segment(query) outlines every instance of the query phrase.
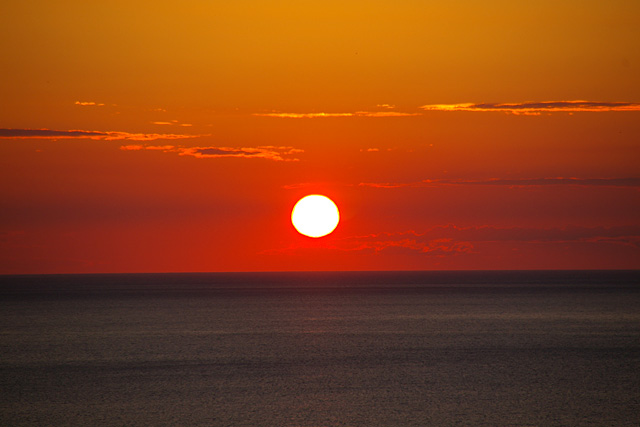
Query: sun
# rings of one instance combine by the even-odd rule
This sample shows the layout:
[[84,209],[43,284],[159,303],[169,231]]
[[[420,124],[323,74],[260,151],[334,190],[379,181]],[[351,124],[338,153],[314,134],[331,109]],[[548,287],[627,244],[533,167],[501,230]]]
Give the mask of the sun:
[[294,207],[291,214],[291,220],[293,225],[299,233],[309,237],[316,238],[327,235],[334,231],[338,224],[340,219],[339,211],[335,203],[327,197],[322,195],[313,194],[304,197],[299,200]]

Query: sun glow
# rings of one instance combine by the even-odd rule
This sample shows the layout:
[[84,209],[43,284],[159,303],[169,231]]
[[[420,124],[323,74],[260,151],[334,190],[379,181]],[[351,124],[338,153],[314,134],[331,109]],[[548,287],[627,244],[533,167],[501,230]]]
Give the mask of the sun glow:
[[298,201],[292,210],[291,219],[293,225],[299,233],[309,237],[316,238],[330,234],[337,227],[340,218],[338,209],[335,203],[326,196],[314,194],[306,196]]

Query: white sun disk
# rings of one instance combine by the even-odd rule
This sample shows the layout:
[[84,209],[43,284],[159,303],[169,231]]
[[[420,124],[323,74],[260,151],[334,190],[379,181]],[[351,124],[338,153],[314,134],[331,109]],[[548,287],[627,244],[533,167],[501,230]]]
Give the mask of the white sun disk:
[[291,221],[298,232],[309,237],[318,238],[330,234],[337,226],[339,222],[339,212],[335,203],[326,196],[314,194],[306,196],[299,200],[294,207],[291,214]]

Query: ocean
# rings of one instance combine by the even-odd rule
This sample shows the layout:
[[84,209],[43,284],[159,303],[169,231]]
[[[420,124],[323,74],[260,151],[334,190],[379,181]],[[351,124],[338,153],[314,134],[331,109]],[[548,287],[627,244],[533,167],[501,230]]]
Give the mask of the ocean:
[[478,271],[474,272],[346,272],[63,275],[0,276],[0,426],[466,426],[640,426],[640,271]]

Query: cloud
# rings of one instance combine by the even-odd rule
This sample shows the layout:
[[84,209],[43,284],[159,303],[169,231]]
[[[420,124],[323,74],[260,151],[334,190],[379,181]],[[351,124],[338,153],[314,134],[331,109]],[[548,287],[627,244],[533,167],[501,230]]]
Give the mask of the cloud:
[[463,227],[447,226],[431,230],[432,233],[444,233],[456,240],[467,240],[475,242],[486,242],[513,241],[529,243],[542,243],[553,242],[557,243],[609,241],[614,240],[618,243],[637,245],[635,244],[640,236],[640,226],[632,225],[630,226],[594,227],[571,226],[556,228],[508,227],[503,228],[490,226],[474,227]]
[[304,151],[290,147],[260,146],[253,148],[241,148],[219,147],[201,147],[179,148],[179,154],[183,156],[193,156],[197,158],[217,158],[226,157],[249,158],[260,158],[277,161],[297,161],[300,159],[290,156]]
[[107,136],[107,132],[75,130],[69,130],[65,131],[45,129],[4,129],[0,129],[0,138],[13,138],[17,139],[32,138],[90,138],[101,139]]
[[146,150],[163,151],[168,152],[172,151],[176,149],[176,147],[171,145],[159,146],[132,145],[125,145],[127,146],[122,146],[121,145],[120,150],[127,151],[135,151]]
[[11,139],[30,139],[34,138],[43,139],[54,139],[81,138],[97,140],[119,140],[148,141],[164,139],[186,139],[199,137],[204,135],[159,134],[157,133],[135,133],[111,131],[64,130],[36,129],[0,129],[0,138]]
[[[579,100],[553,101],[510,103],[471,103],[449,104],[433,104],[420,106],[423,111],[460,111],[483,112],[501,112],[526,115],[538,115],[544,112],[596,112],[619,111],[640,111],[640,103],[622,102],[601,102]],[[291,113],[285,112],[255,113],[254,116],[281,118],[329,118],[352,117],[370,117],[374,118],[391,117],[402,117],[419,116],[424,113],[415,113],[391,111],[396,106],[388,104],[377,104],[378,109],[383,107],[386,111],[363,111],[339,113],[328,113],[324,112],[310,113]]]
[[172,125],[186,127],[190,127],[193,125],[189,123],[181,123],[177,120],[172,120],[170,121],[155,121],[151,122],[152,124],[159,125],[168,126]]
[[363,117],[404,117],[419,116],[423,114],[419,113],[409,113],[405,112],[385,111],[379,112],[356,112],[354,116]]
[[521,187],[538,186],[551,186],[562,185],[585,186],[624,187],[640,187],[640,178],[596,178],[554,177],[552,178],[514,179],[463,180],[437,179],[406,183],[374,183],[370,182],[357,184],[360,186],[378,188],[396,188],[413,187],[411,188],[445,185],[472,185],[495,186]]
[[88,102],[77,101],[76,100],[75,105],[84,106],[102,106],[106,105],[104,103]]
[[509,227],[482,226],[478,227],[459,227],[452,225],[434,227],[421,233],[415,231],[393,232],[386,232],[368,235],[348,237],[334,241],[329,248],[346,251],[366,251],[375,252],[404,250],[409,252],[441,256],[476,252],[476,248],[480,243],[499,242],[515,242],[523,244],[555,244],[580,243],[609,244],[631,246],[640,250],[640,226],[590,227],[582,227],[574,226],[555,228]]
[[421,234],[414,231],[391,233],[387,232],[361,236],[348,237],[335,241],[332,248],[345,251],[370,251],[375,253],[392,250],[396,251],[401,250],[433,255],[451,255],[463,253],[472,252],[474,248],[472,243],[467,241],[457,241],[449,237],[443,236],[431,236],[427,233]]
[[[563,186],[601,187],[640,188],[640,178],[565,178],[560,177],[556,178],[514,179],[461,180],[447,179],[430,179],[414,182],[362,182],[356,186],[383,189],[410,188],[420,188],[440,186],[461,186],[465,185],[480,186],[503,186],[513,188],[521,188],[545,186]],[[288,189],[295,189],[318,186],[318,183],[308,182],[285,185],[283,188]],[[361,149],[360,151],[372,152],[381,151],[376,149]],[[331,185],[354,186],[354,184],[334,183]]]
[[318,118],[341,117],[352,117],[354,113],[253,113],[254,116],[268,117],[285,118]]
[[293,155],[303,152],[303,150],[285,146],[264,146],[244,148],[220,147],[184,147],[167,145],[163,146],[137,145],[126,145],[119,148],[124,151],[134,151],[147,150],[169,152],[176,153],[181,156],[192,156],[198,158],[220,158],[224,157],[247,158],[259,158],[277,161],[300,161]]
[[347,117],[372,117],[376,118],[385,117],[406,117],[423,115],[420,113],[411,113],[391,111],[380,111],[376,112],[358,111],[360,112],[346,113],[274,113],[256,113],[252,115],[265,117],[286,118],[324,118]]
[[389,189],[393,188],[412,187],[422,187],[421,182],[417,183],[380,183],[368,182],[358,183],[358,186],[366,187],[379,188]]
[[317,181],[313,182],[302,182],[282,185],[284,186],[280,187],[287,190],[306,189],[313,192],[319,191],[318,189],[330,187],[336,187],[344,184],[341,184],[336,182],[322,181]]
[[511,103],[485,103],[475,104],[471,103],[453,104],[437,104],[425,105],[419,108],[428,111],[460,111],[483,112],[493,112],[497,111],[515,114],[529,114],[536,115],[545,112],[591,112],[624,111],[640,111],[640,103],[620,102],[599,102],[579,100],[571,101],[554,101]]

